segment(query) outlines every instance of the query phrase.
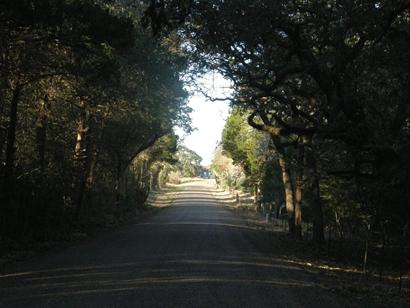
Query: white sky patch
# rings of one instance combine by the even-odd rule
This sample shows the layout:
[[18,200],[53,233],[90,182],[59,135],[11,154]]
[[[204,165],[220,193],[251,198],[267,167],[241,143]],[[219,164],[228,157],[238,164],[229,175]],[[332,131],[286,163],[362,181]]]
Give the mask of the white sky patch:
[[[207,100],[205,96],[198,92],[189,98],[188,104],[193,110],[191,114],[192,122],[192,126],[196,130],[189,135],[185,135],[180,128],[176,128],[175,130],[182,140],[184,145],[194,151],[203,158],[201,165],[208,166],[211,162],[214,150],[221,138],[221,134],[226,120],[229,114],[229,106],[228,101],[220,101],[212,102]],[[224,79],[221,75],[214,73],[208,73],[200,80],[201,88],[209,96],[216,98],[220,98],[227,97],[230,92],[229,88],[230,84],[228,80]]]

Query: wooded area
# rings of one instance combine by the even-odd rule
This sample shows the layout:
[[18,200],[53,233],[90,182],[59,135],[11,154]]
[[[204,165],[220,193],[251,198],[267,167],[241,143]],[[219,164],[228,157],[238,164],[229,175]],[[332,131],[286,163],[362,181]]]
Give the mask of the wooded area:
[[[290,235],[298,239],[302,238],[302,222],[313,225],[312,241],[319,250],[335,236],[342,243],[357,244],[354,249],[363,259],[365,272],[369,248],[381,272],[385,264],[392,265],[402,273],[409,263],[410,141],[410,3],[406,0],[343,0],[280,0],[276,1],[172,0],[132,1],[10,0],[0,3],[0,149],[1,161],[0,224],[1,240],[58,237],[64,238],[75,228],[121,219],[144,203],[150,189],[158,186],[158,177],[166,162],[176,164],[177,139],[172,129],[176,124],[190,131],[185,82],[204,71],[216,71],[232,82],[233,96],[210,99],[231,101],[232,112],[225,126],[221,148],[216,153],[213,168],[220,185],[253,191],[257,207],[268,203],[272,212],[277,212],[283,203],[286,209]],[[190,158],[179,163],[187,174],[199,172],[199,158],[188,152]]]
[[[232,82],[233,97],[213,97],[212,101],[229,100],[234,109],[225,127],[221,149],[216,152],[213,167],[219,182],[229,187],[241,187],[254,192],[257,208],[265,201],[277,213],[281,204],[285,204],[290,235],[301,239],[303,221],[312,224],[312,241],[318,247],[323,247],[326,237],[328,246],[335,236],[340,242],[339,247],[352,245],[347,254],[360,254],[365,272],[367,259],[373,259],[382,273],[384,264],[392,265],[401,271],[409,265],[409,237],[410,133],[410,77],[410,13],[408,1],[342,1],[332,0],[310,1],[230,1],[217,0],[213,1],[152,1],[149,13],[154,25],[169,29],[183,12],[190,11],[179,31],[185,42],[193,66],[217,71]],[[230,167],[225,155],[240,169]],[[342,254],[343,249],[337,249],[336,254]],[[249,130],[247,123],[257,131]]]
[[143,206],[151,187],[156,188],[162,163],[174,163],[178,137],[171,130],[177,124],[189,131],[189,109],[186,104],[187,94],[181,77],[187,66],[187,59],[181,51],[178,39],[170,36],[154,37],[139,24],[145,8],[143,4],[128,5],[106,1],[1,1],[0,8],[0,58],[0,130],[1,178],[0,239],[6,246],[16,241],[68,239],[74,230],[85,230],[89,227],[116,223]]

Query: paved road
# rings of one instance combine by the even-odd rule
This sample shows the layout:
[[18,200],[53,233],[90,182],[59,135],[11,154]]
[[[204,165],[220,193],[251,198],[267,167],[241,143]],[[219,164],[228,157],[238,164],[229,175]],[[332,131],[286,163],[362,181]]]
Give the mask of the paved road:
[[217,203],[205,182],[192,182],[179,194],[172,207],[163,210],[146,221],[132,225],[110,234],[106,234],[69,248],[11,266],[0,277],[0,307],[229,307],[337,307],[342,305],[331,293],[319,287],[316,277],[282,258],[275,257],[255,245],[258,232],[248,227],[244,221]]

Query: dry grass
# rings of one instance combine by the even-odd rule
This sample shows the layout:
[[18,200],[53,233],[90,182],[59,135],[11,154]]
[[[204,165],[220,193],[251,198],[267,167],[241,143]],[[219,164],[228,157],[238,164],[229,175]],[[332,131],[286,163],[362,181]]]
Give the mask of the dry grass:
[[[376,271],[363,274],[361,268],[329,258],[324,251],[316,251],[310,240],[305,240],[297,241],[287,235],[287,224],[285,220],[281,219],[275,219],[269,222],[260,214],[256,212],[252,197],[248,194],[242,192],[229,192],[221,190],[217,190],[213,194],[219,203],[228,209],[235,212],[246,221],[249,227],[262,231],[261,236],[258,240],[263,241],[269,246],[266,250],[271,250],[275,254],[285,258],[290,262],[318,275],[329,282],[324,284],[323,287],[335,293],[339,293],[350,297],[372,302],[376,299],[381,301],[383,307],[404,307],[410,296],[410,289],[408,283],[410,276],[406,275],[402,276],[404,283],[400,294],[398,290],[398,279],[397,275],[390,275],[386,272],[381,282]],[[236,194],[238,193],[239,197],[239,203]]]

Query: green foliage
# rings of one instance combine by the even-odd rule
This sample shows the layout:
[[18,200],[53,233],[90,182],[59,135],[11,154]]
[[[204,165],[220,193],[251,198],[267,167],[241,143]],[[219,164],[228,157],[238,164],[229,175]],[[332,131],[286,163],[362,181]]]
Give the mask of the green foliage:
[[261,170],[264,162],[266,160],[268,139],[266,135],[251,128],[246,121],[246,114],[241,113],[240,109],[234,109],[227,120],[222,133],[222,140],[224,152],[228,157],[232,158],[233,162],[241,166],[246,174],[251,177],[254,175],[257,177]]
[[244,184],[245,176],[241,167],[234,165],[232,159],[223,154],[223,146],[219,145],[215,150],[212,162],[210,168],[214,174],[218,187],[226,189],[238,189]]
[[410,11],[407,0],[387,1],[280,0],[276,1],[173,0],[155,1],[17,0],[0,2],[0,205],[0,232],[15,237],[24,237],[29,231],[36,237],[48,236],[58,229],[63,237],[73,225],[86,225],[94,220],[115,220],[142,203],[151,188],[164,181],[172,169],[179,169],[186,176],[196,176],[201,172],[200,157],[189,149],[179,147],[177,167],[172,167],[177,140],[169,133],[176,124],[189,131],[190,121],[182,75],[186,71],[215,70],[231,80],[234,93],[232,99],[233,110],[223,132],[223,145],[217,148],[211,167],[220,185],[229,188],[251,188],[265,200],[283,201],[285,190],[287,208],[291,223],[292,210],[303,208],[303,220],[313,221],[315,242],[321,244],[324,224],[354,233],[362,239],[363,224],[375,231],[405,237],[409,224],[410,125],[409,92],[410,53],[409,40]]
[[[409,213],[403,211],[410,197],[405,187],[409,186],[408,149],[410,111],[408,107],[409,87],[409,1],[335,1],[331,0],[315,1],[252,1],[248,0],[234,1],[213,0],[209,1],[170,1],[152,1],[144,17],[155,34],[179,26],[177,15],[185,19],[187,10],[190,16],[178,31],[186,41],[186,49],[195,68],[215,70],[231,80],[234,92],[231,103],[244,110],[252,127],[269,135],[273,149],[278,158],[287,197],[286,205],[289,213],[295,208],[308,209],[307,217],[313,219],[314,239],[319,245],[323,240],[323,214],[322,203],[327,207],[340,206],[347,195],[339,194],[342,180],[348,191],[356,192],[349,197],[355,199],[346,206],[355,210],[350,215],[363,215],[374,229],[382,230],[385,221],[397,226],[396,235],[408,229]],[[260,160],[252,160],[252,135],[242,139],[235,133],[242,130],[232,117],[229,124],[236,128],[225,132],[225,152],[236,164],[240,164],[248,176],[252,173],[256,176]],[[221,176],[227,165],[219,154],[213,169]],[[260,150],[266,153],[272,149],[265,144]],[[296,200],[303,189],[302,200]]]
[[[19,0],[0,3],[0,115],[1,233],[11,237],[24,237],[31,228],[33,237],[68,236],[70,230],[95,224],[116,223],[144,203],[161,164],[175,163],[176,137],[171,133],[174,126],[179,125],[189,130],[189,109],[186,104],[188,94],[184,89],[181,77],[187,66],[187,60],[174,35],[155,37],[140,27],[139,19],[146,5],[134,3],[130,8],[126,2],[116,1],[111,5],[104,1],[32,1]],[[134,14],[121,14],[129,8]]]
[[265,202],[271,202],[282,198],[283,187],[279,173],[276,154],[270,146],[270,141],[267,135],[251,128],[247,122],[247,114],[237,108],[234,108],[226,121],[222,134],[222,139],[223,153],[232,159],[232,163],[240,167],[244,173],[244,178],[239,182],[242,189],[250,191],[254,191],[254,186],[257,186],[260,191],[260,198]]
[[202,159],[198,154],[184,146],[180,145],[178,148],[177,156],[178,162],[176,165],[177,171],[178,169],[181,173],[183,177],[194,177],[199,176],[202,169],[201,164]]

